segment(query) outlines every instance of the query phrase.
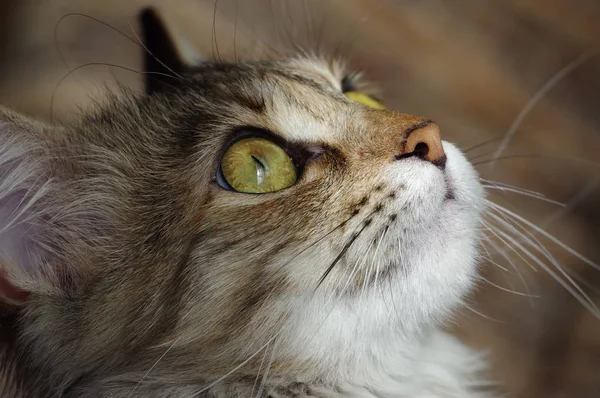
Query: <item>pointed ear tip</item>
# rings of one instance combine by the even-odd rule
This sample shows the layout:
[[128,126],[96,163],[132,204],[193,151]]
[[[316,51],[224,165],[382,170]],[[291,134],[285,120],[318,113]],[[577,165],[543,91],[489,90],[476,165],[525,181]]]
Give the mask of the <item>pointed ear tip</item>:
[[148,6],[143,8],[139,11],[138,16],[139,20],[143,23],[150,21],[148,20],[153,20],[155,21],[159,19],[155,8],[151,6]]
[[145,88],[146,94],[150,94],[163,91],[175,85],[174,76],[180,76],[187,68],[186,62],[182,59],[181,52],[173,32],[167,25],[157,10],[153,7],[149,6],[139,11],[139,20],[143,45],[145,52],[144,58]]

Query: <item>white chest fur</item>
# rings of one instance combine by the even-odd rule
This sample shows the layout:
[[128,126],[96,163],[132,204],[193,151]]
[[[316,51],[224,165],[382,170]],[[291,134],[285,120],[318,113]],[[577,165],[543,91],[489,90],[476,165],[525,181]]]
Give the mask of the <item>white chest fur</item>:
[[[492,390],[493,384],[486,380],[483,375],[486,365],[482,354],[471,349],[449,334],[436,330],[421,342],[424,344],[411,346],[391,344],[385,357],[369,359],[365,357],[350,370],[339,372],[347,374],[330,385],[315,385],[307,384],[300,388],[289,388],[272,385],[266,387],[260,396],[272,398],[451,398],[488,398],[499,397]],[[237,390],[238,396],[256,396],[257,389],[254,385],[253,392]],[[232,390],[213,393],[216,398],[231,397]]]
[[403,349],[402,356],[394,356],[392,347],[391,355],[379,364],[373,364],[365,363],[363,379],[348,382],[339,397],[368,398],[390,398],[395,397],[430,398],[490,398],[489,393],[482,392],[482,387],[490,386],[482,376],[485,365],[482,355],[472,350],[453,337],[443,332],[437,331],[427,338],[423,346],[410,349]]

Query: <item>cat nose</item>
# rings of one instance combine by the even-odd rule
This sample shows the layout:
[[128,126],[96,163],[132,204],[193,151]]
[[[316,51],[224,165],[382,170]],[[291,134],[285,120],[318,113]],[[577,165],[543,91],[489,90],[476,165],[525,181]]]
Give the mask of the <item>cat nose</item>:
[[443,169],[445,167],[446,157],[443,148],[439,129],[438,125],[432,122],[427,122],[408,130],[405,134],[406,137],[403,142],[401,154],[396,156],[396,159],[399,160],[403,158],[415,156],[430,162]]

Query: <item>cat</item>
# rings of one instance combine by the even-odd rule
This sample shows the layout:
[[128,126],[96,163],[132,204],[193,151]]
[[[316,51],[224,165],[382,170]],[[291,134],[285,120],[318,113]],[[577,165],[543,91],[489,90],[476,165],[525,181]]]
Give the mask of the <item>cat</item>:
[[51,125],[35,121],[7,109],[0,110],[0,293],[4,299],[0,353],[0,374],[5,396],[44,397],[488,397],[484,357],[442,330],[473,287],[480,258],[480,222],[486,201],[477,173],[457,147],[441,140],[440,129],[432,120],[387,110],[361,79],[339,62],[312,56],[298,56],[281,60],[228,63],[209,62],[189,67],[177,60],[178,51],[152,10],[143,13],[148,53],[147,96],[124,92],[70,125]]

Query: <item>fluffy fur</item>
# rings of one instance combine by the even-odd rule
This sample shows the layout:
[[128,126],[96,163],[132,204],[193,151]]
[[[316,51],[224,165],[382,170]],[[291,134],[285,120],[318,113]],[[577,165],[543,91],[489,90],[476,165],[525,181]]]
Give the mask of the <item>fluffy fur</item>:
[[[484,194],[473,168],[453,145],[444,143],[447,159],[445,169],[415,157],[396,159],[407,133],[425,119],[389,111],[373,110],[350,101],[340,90],[345,71],[339,64],[304,58],[277,62],[207,64],[172,82],[170,89],[148,96],[114,99],[75,126],[43,126],[7,111],[0,112],[0,249],[3,271],[12,285],[30,293],[24,305],[9,312],[19,320],[10,323],[12,334],[3,340],[4,383],[33,396],[105,397],[481,397],[480,357],[439,329],[469,292],[476,274],[479,223]],[[220,158],[230,142],[251,129],[267,131],[301,154],[303,165],[300,180],[290,188],[261,196],[227,191],[215,182]]]

